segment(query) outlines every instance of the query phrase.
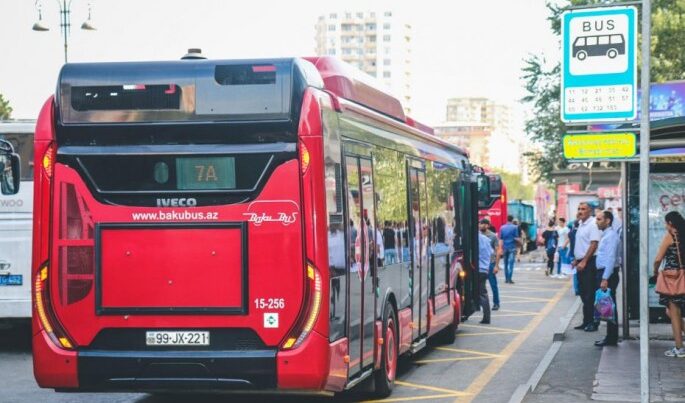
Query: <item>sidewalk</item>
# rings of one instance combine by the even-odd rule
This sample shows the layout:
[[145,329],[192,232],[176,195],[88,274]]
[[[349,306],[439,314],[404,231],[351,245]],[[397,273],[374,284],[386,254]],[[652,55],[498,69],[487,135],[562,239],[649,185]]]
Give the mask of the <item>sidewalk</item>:
[[[562,346],[535,389],[525,397],[524,402],[553,403],[603,401],[626,402],[640,402],[640,377],[639,340],[624,340],[616,347],[597,348],[593,345],[594,341],[602,338],[606,333],[605,325],[601,326],[599,331],[590,333],[574,330],[573,326],[582,320],[581,313],[577,312],[566,331]],[[669,358],[663,354],[673,343],[669,324],[650,324],[650,402],[685,402],[685,359]],[[631,335],[637,335],[638,331],[637,322],[631,324]]]

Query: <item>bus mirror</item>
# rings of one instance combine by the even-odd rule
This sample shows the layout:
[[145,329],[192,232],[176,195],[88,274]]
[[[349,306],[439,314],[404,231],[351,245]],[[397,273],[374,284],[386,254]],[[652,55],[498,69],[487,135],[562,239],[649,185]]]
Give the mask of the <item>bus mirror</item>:
[[20,159],[18,154],[13,153],[13,149],[10,143],[6,141],[0,140],[0,190],[3,195],[12,195],[17,193],[19,189],[20,179]]
[[479,174],[477,178],[478,200],[478,208],[485,208],[488,206],[490,199],[490,184],[488,176],[483,174]]
[[498,198],[501,196],[502,190],[502,181],[501,176],[497,175],[492,175],[488,177],[489,179],[490,192],[489,196],[492,198]]

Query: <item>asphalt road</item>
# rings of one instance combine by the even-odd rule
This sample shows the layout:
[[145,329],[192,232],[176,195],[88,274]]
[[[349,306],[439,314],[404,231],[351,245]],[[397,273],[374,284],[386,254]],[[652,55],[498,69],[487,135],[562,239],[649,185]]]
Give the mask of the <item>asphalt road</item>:
[[[571,295],[571,281],[544,277],[543,263],[525,263],[518,266],[514,275],[515,284],[504,284],[500,273],[501,310],[493,312],[491,325],[479,325],[480,313],[474,315],[460,326],[455,343],[448,345],[433,343],[413,357],[408,357],[401,361],[395,389],[387,402],[413,401],[440,402],[508,402],[519,385],[526,383],[551,344],[553,333],[576,298]],[[20,327],[10,330],[0,328],[0,372],[3,387],[0,400],[4,402],[146,402],[245,402],[264,401],[293,402],[373,401],[363,385],[350,392],[332,398],[294,396],[214,395],[195,394],[159,395],[119,393],[94,394],[76,393],[60,393],[38,388],[33,378],[28,327]]]

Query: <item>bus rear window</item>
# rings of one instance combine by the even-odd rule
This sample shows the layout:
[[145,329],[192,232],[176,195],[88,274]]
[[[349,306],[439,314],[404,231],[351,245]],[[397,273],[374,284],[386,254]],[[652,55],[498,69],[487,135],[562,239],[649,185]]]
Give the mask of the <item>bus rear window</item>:
[[133,110],[180,110],[181,92],[180,86],[174,84],[160,85],[130,84],[132,85],[98,86],[75,86],[71,88],[71,104],[73,109],[77,111]]
[[215,81],[221,85],[255,85],[276,84],[276,65],[266,64],[251,65],[222,65],[216,66],[215,73]]

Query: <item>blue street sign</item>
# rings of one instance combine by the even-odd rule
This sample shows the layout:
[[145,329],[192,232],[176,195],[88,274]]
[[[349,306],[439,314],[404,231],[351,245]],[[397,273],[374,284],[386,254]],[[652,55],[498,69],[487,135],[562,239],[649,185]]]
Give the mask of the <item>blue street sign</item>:
[[561,117],[563,122],[599,122],[633,120],[637,117],[637,59],[636,54],[637,32],[637,12],[635,7],[606,7],[565,12],[562,16],[562,52]]

